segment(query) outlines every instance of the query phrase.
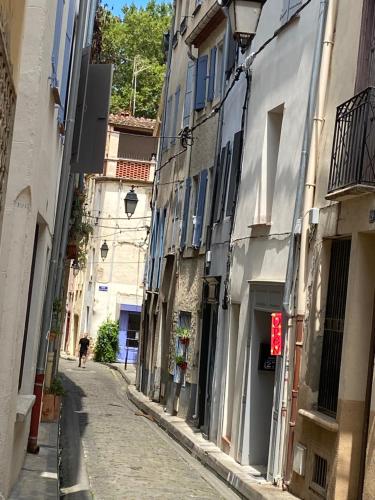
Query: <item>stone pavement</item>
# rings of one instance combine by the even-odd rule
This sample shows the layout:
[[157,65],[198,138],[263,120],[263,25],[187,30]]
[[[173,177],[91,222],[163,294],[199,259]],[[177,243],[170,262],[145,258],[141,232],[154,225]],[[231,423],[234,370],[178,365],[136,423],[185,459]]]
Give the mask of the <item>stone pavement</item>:
[[[63,383],[67,391],[63,404],[63,425],[61,442],[67,444],[62,449],[62,488],[66,498],[88,498],[117,500],[162,499],[221,499],[234,500],[240,497],[214,474],[204,467],[132,404],[127,397],[126,386],[117,371],[98,363],[88,362],[86,369],[79,369],[75,361],[61,360],[60,367]],[[70,427],[74,426],[74,419],[77,419],[80,439],[66,439]],[[80,471],[83,460],[89,481],[88,490],[82,482]],[[78,457],[78,463],[71,467],[72,457]],[[82,442],[83,454],[78,450]],[[76,443],[78,449],[69,449]]]
[[40,447],[39,454],[33,454],[27,453],[26,458],[21,473],[13,490],[9,498],[11,500],[30,500],[59,499],[58,484],[58,423],[41,423],[39,430],[39,438],[38,443]]
[[261,500],[296,500],[296,497],[271,485],[264,480],[255,469],[249,466],[242,466],[212,443],[203,438],[202,434],[188,425],[182,418],[166,414],[162,406],[152,401],[137,390],[134,385],[136,371],[134,366],[131,372],[125,371],[122,364],[115,363],[110,365],[119,372],[128,384],[128,395],[129,399],[171,436],[202,463],[208,467],[225,480],[245,498]]

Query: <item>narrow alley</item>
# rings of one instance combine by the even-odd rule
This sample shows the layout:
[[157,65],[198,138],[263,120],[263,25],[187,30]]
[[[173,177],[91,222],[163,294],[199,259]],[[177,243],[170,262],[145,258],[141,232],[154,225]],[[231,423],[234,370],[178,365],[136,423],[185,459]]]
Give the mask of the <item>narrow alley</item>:
[[124,498],[128,500],[142,498],[183,499],[188,498],[211,499],[236,499],[240,498],[212,473],[188,454],[154,423],[142,415],[132,403],[127,400],[125,383],[117,372],[97,363],[89,362],[86,369],[78,368],[77,363],[61,359],[60,366],[63,382],[66,393],[62,408],[61,467],[61,488],[64,499],[83,499],[87,498],[104,499]]

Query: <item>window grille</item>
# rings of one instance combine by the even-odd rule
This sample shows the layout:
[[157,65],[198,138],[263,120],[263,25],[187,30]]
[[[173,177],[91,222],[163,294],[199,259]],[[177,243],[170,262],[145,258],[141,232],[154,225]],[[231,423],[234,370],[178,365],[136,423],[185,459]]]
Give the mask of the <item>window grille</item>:
[[316,454],[315,453],[314,460],[314,464],[312,480],[312,485],[311,483],[312,488],[316,490],[321,493],[325,493],[326,489],[327,481],[327,473],[328,465],[327,460]]
[[329,274],[327,298],[322,353],[320,377],[318,403],[318,410],[332,417],[336,417],[340,372],[343,334],[344,327],[347,288],[349,267],[351,240],[333,240],[331,250],[331,261]]

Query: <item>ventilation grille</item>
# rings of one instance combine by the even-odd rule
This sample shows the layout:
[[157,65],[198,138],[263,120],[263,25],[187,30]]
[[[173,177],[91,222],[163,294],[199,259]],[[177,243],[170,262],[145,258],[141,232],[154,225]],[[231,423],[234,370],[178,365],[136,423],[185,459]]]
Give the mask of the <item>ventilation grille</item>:
[[315,454],[314,462],[314,466],[312,480],[312,487],[317,490],[321,492],[323,490],[325,493],[327,482],[327,470],[328,466],[327,464],[327,460],[318,455]]

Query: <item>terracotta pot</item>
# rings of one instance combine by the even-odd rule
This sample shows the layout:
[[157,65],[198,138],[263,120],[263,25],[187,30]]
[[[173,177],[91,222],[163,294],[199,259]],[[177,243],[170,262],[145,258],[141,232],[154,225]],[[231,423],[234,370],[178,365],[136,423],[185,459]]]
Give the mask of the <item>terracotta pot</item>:
[[183,362],[183,363],[178,364],[179,368],[183,371],[185,371],[187,368],[188,364],[187,362]]
[[61,401],[61,396],[57,396],[53,394],[43,394],[41,422],[57,422],[59,418]]
[[181,344],[187,345],[189,344],[189,340],[191,340],[187,337],[180,337],[179,340]]

